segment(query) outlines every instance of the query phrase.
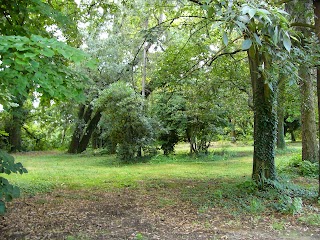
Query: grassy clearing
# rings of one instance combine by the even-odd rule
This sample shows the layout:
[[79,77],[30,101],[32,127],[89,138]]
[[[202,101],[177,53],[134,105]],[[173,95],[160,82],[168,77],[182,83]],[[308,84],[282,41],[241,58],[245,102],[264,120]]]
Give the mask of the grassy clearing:
[[[59,152],[47,155],[21,154],[16,156],[16,160],[22,162],[30,173],[22,175],[12,175],[8,178],[21,188],[23,193],[31,195],[39,193],[49,192],[55,189],[111,191],[124,188],[142,190],[142,194],[151,189],[156,189],[159,194],[159,207],[174,205],[180,201],[189,202],[198,207],[200,212],[213,207],[217,207],[231,210],[236,215],[245,213],[256,214],[276,210],[282,212],[295,214],[301,212],[303,203],[302,199],[310,199],[316,197],[316,181],[303,182],[304,187],[292,184],[289,176],[282,174],[285,179],[274,189],[266,192],[257,191],[257,187],[250,179],[252,168],[252,157],[253,147],[227,144],[218,145],[213,148],[210,154],[201,156],[191,156],[187,154],[188,146],[184,144],[179,146],[176,154],[168,156],[158,155],[146,161],[133,164],[124,164],[120,162],[114,156],[74,155],[70,155]],[[285,168],[291,158],[301,151],[301,144],[290,144],[286,150],[278,151],[276,161],[278,168]],[[179,196],[170,196],[170,192]]]
[[[286,150],[277,151],[276,163],[279,169],[284,169],[281,174],[282,181],[267,191],[259,189],[255,183],[250,180],[252,168],[252,158],[253,146],[246,146],[234,145],[227,143],[213,146],[210,154],[201,156],[189,156],[187,144],[178,146],[176,154],[168,156],[158,155],[143,162],[132,164],[124,164],[120,162],[113,156],[96,156],[92,154],[70,155],[60,152],[52,153],[31,153],[15,155],[16,160],[21,162],[29,170],[29,174],[19,175],[10,175],[9,180],[21,187],[25,195],[38,195],[25,200],[37,205],[37,209],[47,207],[50,211],[58,206],[60,210],[64,203],[68,202],[67,208],[71,215],[79,213],[77,209],[70,210],[68,204],[85,204],[79,208],[89,209],[90,214],[97,215],[96,222],[104,216],[100,217],[101,209],[93,209],[87,206],[93,202],[93,206],[107,204],[105,209],[111,212],[113,217],[118,215],[119,209],[124,208],[122,214],[129,213],[138,207],[152,216],[149,220],[155,215],[164,220],[173,219],[176,213],[181,213],[184,219],[190,215],[188,226],[201,227],[209,231],[218,225],[223,229],[243,230],[245,226],[260,227],[264,229],[281,232],[287,231],[290,226],[293,230],[293,234],[305,225],[310,227],[310,234],[314,234],[320,225],[319,210],[320,205],[314,201],[316,196],[317,180],[313,178],[305,178],[290,172],[285,175],[288,164],[292,158],[301,152],[301,144],[290,144]],[[69,235],[67,239],[96,239],[76,234]],[[63,189],[52,194],[38,194],[52,191],[56,189]],[[176,228],[177,219],[171,220]],[[140,219],[141,216],[132,215]],[[295,185],[292,180],[299,183]],[[108,198],[106,202],[104,195]],[[132,218],[131,214],[127,220]]]
[[[217,179],[225,179],[222,181],[235,182],[244,182],[250,178],[252,163],[253,146],[239,146],[228,144],[222,144],[214,147],[209,155],[196,157],[187,155],[188,147],[185,143],[178,146],[176,155],[167,156],[159,155],[155,156],[147,162],[132,164],[122,164],[114,156],[70,155],[59,152],[46,155],[29,153],[16,155],[16,161],[21,161],[30,173],[22,175],[12,175],[8,177],[13,183],[21,187],[24,192],[31,193],[51,191],[54,188],[81,189],[109,189],[125,187],[137,188],[143,183],[148,183],[183,180],[210,181]],[[277,165],[285,164],[289,156],[300,151],[301,146],[297,145],[290,145],[286,151],[279,152],[277,159]]]

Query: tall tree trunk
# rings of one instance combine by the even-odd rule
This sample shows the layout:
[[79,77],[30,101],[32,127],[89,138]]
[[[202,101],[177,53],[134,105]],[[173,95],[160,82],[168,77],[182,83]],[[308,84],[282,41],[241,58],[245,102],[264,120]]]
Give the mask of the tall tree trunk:
[[[317,36],[319,43],[320,41],[320,2],[319,0],[315,0],[313,1],[315,20],[315,32]],[[317,89],[318,107],[318,126],[319,140],[320,138],[320,68],[318,65],[317,70]],[[319,182],[318,188],[319,186],[318,192],[318,196],[320,199],[320,152],[318,153],[319,169],[319,174],[318,178]],[[320,147],[319,148],[320,150]]]
[[[143,60],[142,77],[142,89],[141,93],[143,98],[147,97],[146,96],[145,88],[147,75],[147,54],[149,47],[148,41],[144,43],[143,54]],[[148,16],[145,22],[145,30],[149,29],[148,28]]]
[[284,111],[285,91],[285,79],[284,75],[281,74],[279,77],[278,86],[278,92],[277,111],[278,116],[277,135],[277,148],[280,149],[285,149],[286,147],[284,132],[284,115],[285,115]]
[[[318,158],[318,147],[317,140],[316,121],[315,114],[314,91],[314,86],[313,81],[311,77],[311,71],[310,66],[307,66],[302,63],[299,68],[300,85],[301,99],[301,113],[302,135],[302,160],[307,160],[312,162],[316,162]],[[305,0],[301,1],[295,0],[287,3],[286,6],[287,11],[293,16],[297,22],[305,24],[311,24],[311,15],[308,14],[312,8],[312,0]],[[302,33],[304,38],[302,38],[302,46],[304,46],[305,38],[311,37],[311,33],[308,28],[302,27],[295,28]]]
[[317,134],[315,116],[314,91],[313,81],[311,77],[310,69],[304,66],[300,66],[299,75],[301,79],[300,84],[300,88],[302,97],[301,106],[301,115],[302,137],[302,160],[307,160],[315,163],[318,159],[318,149]]
[[263,183],[267,179],[272,180],[276,180],[276,171],[274,163],[277,119],[276,114],[275,97],[275,92],[276,86],[270,87],[265,78],[265,76],[259,69],[262,63],[267,67],[269,66],[269,60],[266,55],[260,53],[253,45],[248,52],[248,56],[251,80],[253,92],[254,114],[254,143],[253,166],[252,178],[257,182]]

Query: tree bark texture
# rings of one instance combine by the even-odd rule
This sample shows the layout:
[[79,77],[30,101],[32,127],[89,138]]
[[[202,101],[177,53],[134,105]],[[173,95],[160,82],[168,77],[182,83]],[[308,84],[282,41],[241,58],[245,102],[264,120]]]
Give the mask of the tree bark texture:
[[91,106],[80,105],[78,115],[78,121],[75,129],[69,146],[68,153],[80,153],[86,150],[93,132],[100,120],[101,116],[101,112],[97,112],[93,113],[93,110]]
[[[302,140],[302,160],[307,160],[313,162],[317,161],[318,157],[317,130],[316,129],[315,105],[314,86],[313,80],[311,77],[311,67],[301,64],[299,70],[300,84],[299,82],[301,97],[301,108]],[[295,0],[287,3],[286,6],[287,11],[294,17],[295,21],[300,23],[307,24],[311,25],[311,15],[307,13],[313,8],[312,0]],[[305,44],[305,38],[311,37],[311,33],[308,28],[302,27],[296,27],[296,29],[302,33],[304,37],[301,42],[302,46],[306,45]]]
[[9,135],[8,141],[9,145],[9,151],[12,152],[17,152],[22,150],[22,133],[21,135],[23,124],[25,123],[27,116],[28,112],[24,108],[24,104],[25,98],[24,97],[17,99],[16,103],[19,105],[16,107],[12,107],[10,110],[11,117],[9,122],[6,123],[5,129],[6,131]]
[[277,120],[276,107],[275,100],[276,96],[275,92],[276,86],[272,86],[268,84],[263,73],[259,69],[259,67],[263,62],[267,68],[269,61],[266,56],[260,53],[253,45],[248,52],[248,56],[252,87],[253,91],[254,109],[254,144],[253,167],[252,177],[254,181],[262,183],[266,180],[276,180],[276,172],[274,160],[275,154],[275,148]]
[[93,132],[97,126],[101,118],[101,112],[96,112],[90,120],[87,125],[85,129],[82,137],[79,143],[77,152],[80,153],[86,150],[87,147],[91,138]]
[[277,133],[277,148],[280,149],[285,149],[286,147],[284,132],[284,120],[285,114],[284,110],[285,92],[285,77],[282,75],[279,76],[278,87],[278,92],[277,111],[278,118]]
[[307,160],[311,162],[316,162],[318,159],[318,152],[317,131],[315,118],[314,85],[311,76],[310,69],[300,65],[299,74],[301,78],[300,85],[300,89],[302,97],[301,108],[301,116],[302,138],[302,160]]
[[[319,42],[320,40],[320,2],[319,0],[315,0],[313,1],[315,20],[315,32]],[[317,89],[318,107],[318,130],[319,136],[320,134],[320,68],[318,65],[317,70]],[[320,199],[320,152],[318,152],[319,169],[319,173],[318,180],[319,181],[318,188],[318,196]],[[320,140],[320,136],[319,137]],[[319,148],[320,150],[320,147]]]

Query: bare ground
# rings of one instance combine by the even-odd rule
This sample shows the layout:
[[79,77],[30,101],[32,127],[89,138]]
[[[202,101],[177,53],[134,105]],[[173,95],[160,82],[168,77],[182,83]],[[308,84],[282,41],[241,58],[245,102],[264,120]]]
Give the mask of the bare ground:
[[[20,198],[9,204],[8,213],[0,219],[0,239],[122,239],[165,239],[169,240],[190,239],[237,239],[266,239],[270,240],[281,239],[320,239],[320,228],[313,226],[308,226],[298,221],[296,216],[275,214],[245,215],[236,216],[224,208],[209,208],[199,212],[199,208],[187,201],[181,200],[176,190],[142,189],[121,189],[123,190],[100,192],[62,190],[36,196]],[[280,231],[274,230],[277,222],[281,227]]]

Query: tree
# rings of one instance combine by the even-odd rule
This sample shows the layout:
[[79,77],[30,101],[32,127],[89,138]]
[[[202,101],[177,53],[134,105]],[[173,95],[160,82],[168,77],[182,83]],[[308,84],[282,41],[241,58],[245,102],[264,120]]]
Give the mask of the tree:
[[[1,20],[0,53],[1,67],[0,71],[1,85],[0,103],[7,108],[12,107],[12,112],[17,109],[19,114],[13,114],[14,120],[17,121],[9,133],[14,136],[15,141],[14,150],[20,147],[19,141],[21,125],[23,121],[21,111],[24,101],[29,97],[31,92],[37,92],[41,94],[44,99],[70,99],[70,97],[79,97],[82,85],[81,76],[77,76],[68,66],[70,62],[79,62],[85,59],[86,55],[82,52],[64,43],[52,38],[47,38],[37,35],[33,35],[33,33],[39,33],[38,30],[43,30],[46,26],[50,26],[52,18],[48,18],[46,23],[38,21],[34,14],[43,12],[43,16],[56,16],[56,12],[48,12],[48,5],[40,1],[11,1],[10,4],[0,6],[4,16]],[[24,173],[28,171],[19,163],[15,163],[14,158],[1,150],[0,155],[0,173],[10,174],[11,173]],[[4,214],[5,208],[4,201],[10,201],[14,197],[19,196],[19,189],[11,185],[5,178],[0,177],[0,212]],[[37,23],[42,23],[42,29]]]
[[54,39],[47,39],[33,34],[30,38],[18,36],[0,36],[0,52],[3,69],[0,73],[2,81],[1,90],[8,93],[7,99],[1,99],[1,102],[7,110],[11,113],[12,119],[6,127],[9,133],[9,138],[11,146],[11,151],[17,151],[21,149],[21,129],[27,114],[23,107],[25,101],[30,96],[30,92],[38,92],[42,99],[76,99],[81,100],[82,96],[83,76],[78,75],[68,67],[67,61],[79,62],[85,59],[86,55],[78,50]]
[[[313,3],[314,8],[315,24],[315,32],[319,43],[320,39],[320,1],[318,0],[314,0]],[[317,70],[317,88],[318,106],[318,113],[320,113],[320,68],[318,65]],[[320,152],[318,156],[319,157],[318,162],[319,160],[319,187],[318,196],[320,199]],[[318,114],[319,119],[318,120],[318,132],[319,136],[320,136],[320,114]]]
[[[252,86],[254,113],[254,143],[253,172],[252,176],[255,181],[263,183],[267,179],[272,180],[276,180],[276,174],[274,161],[276,133],[276,125],[277,121],[275,105],[276,95],[277,89],[270,75],[273,69],[272,63],[278,59],[282,61],[286,54],[279,49],[286,49],[289,53],[291,49],[291,42],[288,30],[288,22],[285,17],[287,14],[281,9],[272,6],[264,2],[259,3],[255,1],[245,4],[240,1],[218,2],[196,1],[191,1],[200,5],[202,9],[206,10],[208,20],[213,22],[214,27],[217,25],[223,29],[222,37],[225,47],[204,63],[211,63],[221,55],[231,55],[243,51],[247,51],[248,55],[248,61]],[[239,42],[242,38],[241,49],[230,49],[233,44]]]
[[[84,40],[88,52],[99,60],[98,67],[95,71],[80,70],[89,75],[91,80],[85,91],[87,99],[85,103],[79,107],[79,111],[78,118],[75,122],[74,133],[68,151],[70,153],[79,153],[83,151],[87,148],[89,141],[92,136],[93,131],[98,125],[101,114],[92,108],[93,104],[99,97],[102,91],[111,84],[120,80],[125,80],[131,84],[137,92],[142,91],[142,77],[140,71],[139,63],[142,58],[141,54],[141,50],[150,48],[152,42],[157,32],[144,30],[146,15],[144,10],[146,3],[142,1],[136,1],[134,5],[125,2],[109,4],[103,1],[93,1],[92,4],[84,5],[83,8],[89,10],[91,16],[88,20],[89,26],[83,30]],[[97,140],[101,131],[96,131],[94,136]],[[145,88],[145,96],[149,94]],[[147,84],[147,78],[144,83]],[[146,63],[148,58],[145,58]]]
[[117,153],[121,160],[126,161],[134,161],[140,148],[150,146],[154,132],[150,120],[144,116],[142,105],[143,97],[135,92],[133,88],[129,84],[122,81],[118,81],[110,85],[107,89],[103,91],[96,103],[95,108],[102,112],[103,120],[100,124],[103,129],[104,127],[104,135],[107,139],[106,140],[111,142],[115,146],[117,146]]
[[[318,147],[316,129],[315,109],[314,94],[314,82],[312,76],[312,69],[311,65],[308,61],[304,61],[300,63],[298,73],[300,78],[299,83],[301,95],[301,113],[302,135],[302,159],[307,160],[312,162],[316,162],[318,158]],[[296,27],[297,31],[301,32],[300,36],[301,40],[301,47],[307,50],[308,46],[308,42],[311,36],[309,29],[305,26],[311,26],[311,17],[307,17],[313,14],[305,14],[312,10],[312,0],[307,0],[303,1],[291,1],[286,4],[289,12],[291,13],[294,23],[298,23],[304,27]]]
[[[76,13],[77,5],[72,1],[65,1],[63,5],[60,1],[51,1],[47,3],[40,1],[29,0],[25,1],[18,0],[14,0],[0,6],[3,16],[0,20],[1,26],[0,30],[2,37],[7,39],[2,45],[4,49],[1,53],[7,55],[2,57],[6,58],[7,63],[2,61],[2,66],[10,66],[11,60],[16,62],[15,68],[21,75],[11,76],[6,76],[8,80],[13,80],[9,77],[17,77],[19,81],[12,81],[12,85],[11,102],[16,103],[15,108],[6,109],[12,114],[12,121],[5,127],[9,134],[9,141],[12,151],[17,151],[21,150],[21,129],[27,114],[23,106],[25,101],[31,96],[33,91],[41,90],[50,88],[52,81],[49,81],[38,88],[38,83],[35,79],[45,72],[39,72],[35,78],[30,76],[30,70],[34,72],[35,68],[42,69],[48,64],[51,68],[46,68],[48,79],[52,76],[51,72],[61,68],[65,75],[67,62],[66,60],[75,54],[68,51],[69,56],[63,59],[57,55],[49,48],[42,47],[43,52],[39,53],[32,53],[26,49],[26,39],[30,39],[33,44],[39,43],[39,48],[42,48],[41,44],[47,44],[41,39],[36,37],[39,36],[50,39],[55,35],[74,46],[79,45],[79,41],[76,21],[77,17],[71,18],[65,16],[70,12]],[[34,66],[30,66],[26,70],[22,69],[28,65],[27,61],[40,54],[45,57],[39,61],[33,61],[32,63],[37,64],[44,63],[44,65]],[[53,84],[50,92],[42,92],[44,98],[53,95],[55,85]],[[5,45],[9,45],[16,42],[16,49],[8,49]],[[54,50],[59,43],[48,42]],[[5,72],[9,72],[13,73],[12,69],[5,68]],[[55,57],[55,64],[49,61],[53,57]],[[30,55],[24,56],[24,53],[36,54],[34,56]],[[21,42],[21,47],[17,46],[20,44],[18,41],[22,41]],[[25,77],[21,84],[21,78]],[[18,88],[18,94],[15,89]],[[66,75],[70,76],[70,72]],[[67,89],[70,88],[70,82],[69,85]],[[78,84],[74,86],[82,86]],[[12,35],[12,38],[7,38]],[[66,80],[61,81],[66,83]]]

